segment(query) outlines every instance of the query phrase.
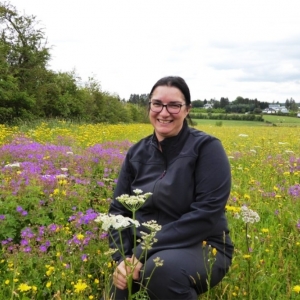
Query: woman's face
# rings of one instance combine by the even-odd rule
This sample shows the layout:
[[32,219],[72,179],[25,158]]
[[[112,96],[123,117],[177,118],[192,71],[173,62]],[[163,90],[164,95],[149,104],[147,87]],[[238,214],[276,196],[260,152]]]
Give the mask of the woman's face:
[[180,112],[176,114],[168,112],[167,108],[164,106],[161,112],[155,112],[150,109],[149,114],[150,121],[154,128],[157,137],[160,142],[167,137],[176,136],[180,131],[183,125],[183,121],[188,114],[190,109],[190,106],[187,107],[185,101],[184,96],[180,90],[176,87],[164,86],[157,86],[153,92],[150,101],[156,104],[162,104],[166,105],[175,104],[173,105],[179,104],[183,105],[180,110]]

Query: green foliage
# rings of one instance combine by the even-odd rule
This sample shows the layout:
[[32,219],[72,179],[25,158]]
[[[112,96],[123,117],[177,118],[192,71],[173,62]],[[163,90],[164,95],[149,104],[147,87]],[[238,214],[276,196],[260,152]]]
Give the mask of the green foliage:
[[41,118],[56,118],[90,122],[94,123],[147,122],[145,107],[147,100],[147,95],[137,95],[136,99],[128,103],[121,101],[118,96],[102,91],[100,83],[93,78],[89,78],[88,82],[83,85],[79,76],[73,72],[54,72],[46,68],[50,58],[50,47],[48,47],[44,31],[40,28],[35,16],[20,15],[15,7],[8,3],[0,3],[0,22],[1,28],[0,37],[0,118],[2,123],[17,124],[23,121],[30,121]]

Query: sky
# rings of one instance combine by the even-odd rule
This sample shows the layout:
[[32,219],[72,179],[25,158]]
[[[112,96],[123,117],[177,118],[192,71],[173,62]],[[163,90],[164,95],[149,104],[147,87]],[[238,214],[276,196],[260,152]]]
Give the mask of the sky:
[[70,72],[74,70],[83,82],[93,77],[100,82],[102,90],[117,95],[122,99],[129,99],[130,95],[149,93],[156,81],[165,76],[180,76],[185,79],[190,89],[192,100],[217,99],[227,97],[231,102],[240,96],[265,102],[278,102],[282,103],[291,98],[300,103],[300,0],[148,0],[9,0],[21,14],[35,15],[48,40],[51,57],[49,68],[54,71]]

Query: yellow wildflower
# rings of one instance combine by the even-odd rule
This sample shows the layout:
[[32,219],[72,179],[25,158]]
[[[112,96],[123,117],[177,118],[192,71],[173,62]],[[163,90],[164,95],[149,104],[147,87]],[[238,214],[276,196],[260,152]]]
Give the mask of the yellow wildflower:
[[212,251],[213,256],[216,256],[217,252],[217,249],[215,248],[213,248]]
[[75,291],[75,293],[79,293],[83,291],[88,287],[86,283],[82,282],[82,280],[78,280],[78,282],[74,285]]
[[77,234],[77,236],[76,236],[78,240],[83,240],[84,239],[84,235],[82,234]]
[[58,195],[60,191],[57,187],[55,190],[54,188],[53,195]]
[[26,292],[30,290],[31,290],[31,286],[28,285],[24,283],[21,283],[18,288],[18,290],[22,292]]
[[300,285],[297,285],[293,287],[293,291],[299,294],[300,292]]

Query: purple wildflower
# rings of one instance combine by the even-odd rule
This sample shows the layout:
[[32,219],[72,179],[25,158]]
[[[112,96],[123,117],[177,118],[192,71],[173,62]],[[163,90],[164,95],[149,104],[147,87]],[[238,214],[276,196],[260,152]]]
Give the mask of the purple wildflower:
[[39,235],[44,235],[45,231],[45,226],[40,226],[38,230],[39,230]]
[[24,238],[33,238],[35,235],[30,228],[26,227],[28,228],[23,229],[21,233],[21,237]]
[[296,185],[290,187],[288,192],[289,192],[290,195],[294,197],[300,197],[300,184],[296,184]]
[[105,232],[101,234],[100,237],[102,239],[106,238],[107,236],[108,238],[108,234],[109,233]]
[[31,252],[31,247],[29,246],[27,247],[25,247],[23,251],[24,252],[29,253],[27,252]]
[[24,212],[23,211],[23,208],[21,206],[17,206],[16,211],[20,213]]
[[39,248],[41,252],[46,252],[47,251],[47,247],[45,245],[41,245]]
[[50,231],[54,231],[53,232],[57,231],[58,227],[59,229],[58,225],[54,224],[53,224],[49,225],[49,227]]
[[0,220],[4,220],[5,219],[5,215],[0,215]]
[[23,238],[20,242],[21,245],[23,246],[27,246],[29,244],[28,240],[24,239]]
[[87,261],[88,255],[87,254],[83,254],[81,257],[82,261]]

